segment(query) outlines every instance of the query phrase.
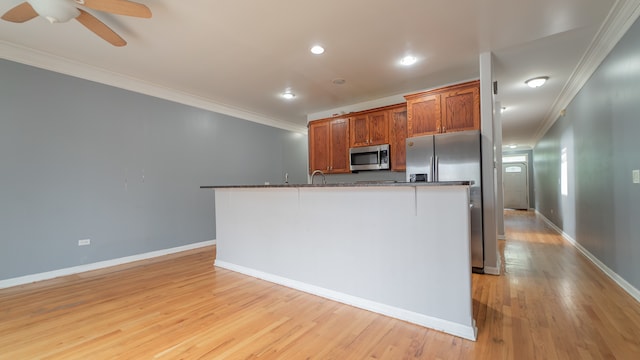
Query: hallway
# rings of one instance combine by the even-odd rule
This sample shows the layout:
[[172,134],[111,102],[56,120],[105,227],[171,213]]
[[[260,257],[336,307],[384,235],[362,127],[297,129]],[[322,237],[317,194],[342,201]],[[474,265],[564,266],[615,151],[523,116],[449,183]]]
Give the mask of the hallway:
[[569,243],[545,224],[543,220],[531,211],[505,210],[506,241],[499,241],[502,264],[502,276],[498,277],[474,275],[473,297],[474,301],[474,312],[479,330],[478,344],[483,350],[472,358],[498,359],[640,359],[640,304],[597,268]]

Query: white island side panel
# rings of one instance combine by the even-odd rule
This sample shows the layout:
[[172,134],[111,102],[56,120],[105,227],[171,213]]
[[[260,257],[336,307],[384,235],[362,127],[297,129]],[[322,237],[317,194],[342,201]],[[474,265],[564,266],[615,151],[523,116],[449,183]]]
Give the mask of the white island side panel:
[[217,244],[216,265],[239,271],[399,318],[468,338],[475,338],[472,315],[469,237],[468,189],[464,186],[423,187],[398,186],[394,187],[312,188],[234,188],[216,189]]

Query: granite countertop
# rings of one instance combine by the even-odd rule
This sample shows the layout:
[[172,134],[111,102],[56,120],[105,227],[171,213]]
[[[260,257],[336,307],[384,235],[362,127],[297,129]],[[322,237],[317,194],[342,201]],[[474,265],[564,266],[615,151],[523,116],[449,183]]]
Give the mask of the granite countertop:
[[314,187],[377,187],[384,186],[382,187],[395,186],[449,186],[472,185],[474,181],[456,181],[434,182],[412,182],[380,181],[359,181],[361,182],[349,183],[312,184],[279,184],[257,185],[232,185],[210,186],[200,186],[201,189],[232,188],[291,188]]

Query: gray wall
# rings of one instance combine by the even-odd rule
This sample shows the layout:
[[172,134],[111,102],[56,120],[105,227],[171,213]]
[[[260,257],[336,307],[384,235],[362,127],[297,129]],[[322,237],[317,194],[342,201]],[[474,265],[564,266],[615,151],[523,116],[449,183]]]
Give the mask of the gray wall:
[[[572,237],[602,262],[636,288],[640,288],[640,184],[632,184],[632,169],[640,169],[640,118],[640,40],[640,23],[636,22],[614,49],[567,108],[566,116],[559,119],[534,149],[534,161],[537,209]],[[568,192],[565,196],[561,190],[561,149],[567,149]]]
[[[180,246],[215,239],[214,208],[214,191],[198,189],[202,185],[281,183],[286,171],[291,182],[306,183],[307,137],[302,135],[52,72],[0,59],[0,280]],[[91,238],[91,246],[77,247],[78,239]]]

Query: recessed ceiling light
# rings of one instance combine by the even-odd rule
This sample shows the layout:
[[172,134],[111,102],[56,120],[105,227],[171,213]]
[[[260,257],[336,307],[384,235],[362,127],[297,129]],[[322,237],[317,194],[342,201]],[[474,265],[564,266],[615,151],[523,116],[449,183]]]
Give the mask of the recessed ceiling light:
[[417,58],[415,56],[411,56],[409,55],[407,56],[406,56],[400,60],[400,64],[404,66],[409,66],[414,64],[417,62]]
[[516,144],[512,144],[508,146],[510,147],[509,148],[513,149],[517,148],[517,145]]
[[295,98],[295,94],[292,93],[288,91],[284,93],[281,96],[285,99],[290,100],[294,98]]
[[538,77],[530,79],[524,82],[529,86],[529,87],[534,88],[540,87],[546,83],[546,81],[550,78],[547,76],[541,76],[543,77]]
[[323,53],[324,53],[325,49],[322,46],[316,45],[309,50],[314,54],[319,55]]

